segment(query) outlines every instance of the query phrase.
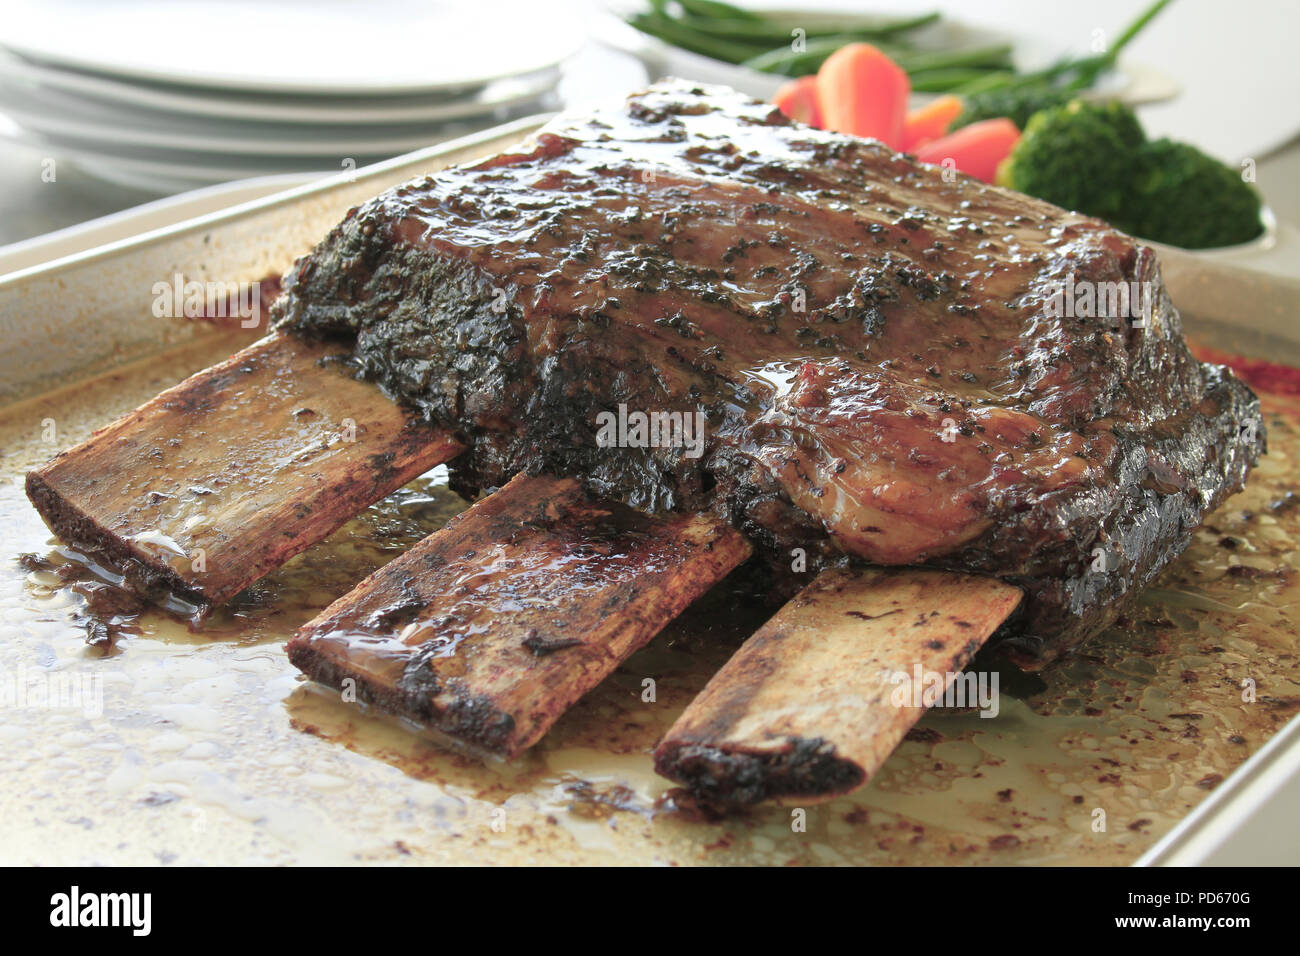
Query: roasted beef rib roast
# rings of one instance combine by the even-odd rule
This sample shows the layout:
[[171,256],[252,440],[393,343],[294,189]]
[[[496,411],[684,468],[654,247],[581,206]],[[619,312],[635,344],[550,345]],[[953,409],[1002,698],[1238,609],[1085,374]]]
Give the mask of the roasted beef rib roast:
[[[791,588],[809,580],[781,570],[856,562],[927,566],[995,575],[1023,588],[1027,599],[1005,629],[1003,646],[1023,664],[1034,667],[1110,623],[1132,595],[1179,554],[1206,513],[1239,487],[1265,443],[1257,399],[1229,370],[1197,361],[1190,352],[1152,250],[1104,223],[891,151],[879,143],[808,128],[732,91],[666,81],[611,108],[555,122],[519,151],[403,185],[355,209],[288,276],[274,312],[280,331],[345,343],[361,373],[467,446],[451,464],[454,486],[467,491],[501,486],[520,472],[576,477],[593,493],[648,511],[711,512],[737,525]],[[703,441],[697,450],[625,429],[616,448],[601,438],[601,415],[670,423],[702,413]]]

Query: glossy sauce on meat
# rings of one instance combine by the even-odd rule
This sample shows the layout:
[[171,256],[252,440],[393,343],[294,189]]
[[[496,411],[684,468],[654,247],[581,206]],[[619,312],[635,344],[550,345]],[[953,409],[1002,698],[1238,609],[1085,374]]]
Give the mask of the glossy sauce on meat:
[[[1254,396],[1230,374],[1190,356],[1151,251],[1101,222],[895,154],[879,143],[808,129],[732,92],[667,83],[589,116],[559,120],[523,150],[397,188],[355,211],[290,276],[276,312],[285,327],[353,339],[359,365],[396,396],[462,433],[470,449],[452,468],[460,487],[496,487],[521,469],[575,475],[596,491],[646,510],[713,510],[738,524],[779,567],[794,547],[808,548],[818,565],[852,557],[883,564],[927,563],[999,574],[1029,590],[1021,644],[1036,653],[1046,637],[1091,633],[1113,617],[1120,599],[1167,564],[1208,509],[1240,483],[1264,440]],[[677,448],[601,448],[595,440],[597,414],[623,406],[637,411],[703,411],[708,451],[694,460]],[[1067,282],[1146,284],[1153,305],[1141,328],[1117,319],[1057,314],[1052,297]],[[1107,571],[1093,573],[1099,549]]]

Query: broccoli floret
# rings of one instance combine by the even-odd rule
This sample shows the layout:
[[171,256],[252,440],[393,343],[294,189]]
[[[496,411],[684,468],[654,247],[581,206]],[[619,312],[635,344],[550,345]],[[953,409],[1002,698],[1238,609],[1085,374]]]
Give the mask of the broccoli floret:
[[1078,100],[1038,112],[1029,120],[1016,147],[999,168],[996,182],[1064,207],[1119,223],[1124,221],[1126,201],[1133,189],[1135,151],[1146,141],[1143,131],[1131,109],[1119,103],[1092,103]]
[[1032,116],[1042,110],[1063,105],[1073,99],[1077,94],[1068,90],[1054,88],[1045,84],[974,93],[964,98],[963,110],[949,128],[950,132],[972,123],[994,118],[1005,117],[1011,119],[1019,129],[1023,130]]
[[1119,229],[1144,238],[1188,248],[1206,248],[1247,242],[1262,233],[1259,195],[1233,170],[1189,145],[1164,139],[1148,142],[1132,109],[1117,103],[1087,103],[1077,100],[1036,113],[1025,126],[1020,142],[998,168],[997,182],[1063,207],[1108,220]]
[[1145,143],[1138,152],[1135,187],[1125,215],[1129,231],[1144,238],[1188,248],[1207,248],[1237,244],[1256,238],[1263,230],[1260,217],[1261,202],[1257,193],[1236,171],[1187,144],[1161,139]]
[[1105,101],[1086,104],[1085,111],[1105,122],[1128,147],[1139,146],[1147,141],[1146,135],[1133,109],[1123,103],[1115,101]]

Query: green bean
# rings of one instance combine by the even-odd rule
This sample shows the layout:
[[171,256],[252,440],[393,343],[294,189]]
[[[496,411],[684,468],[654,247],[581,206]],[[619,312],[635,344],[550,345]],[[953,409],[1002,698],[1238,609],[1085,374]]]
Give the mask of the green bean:
[[1114,65],[1120,53],[1147,24],[1169,4],[1170,0],[1156,0],[1127,27],[1107,52],[1074,59],[1064,58],[1043,69],[1013,76],[999,75],[983,81],[973,80],[957,91],[966,96],[992,91],[1013,90],[1027,90],[1036,87],[1059,88],[1071,91],[1086,89],[1094,85],[1099,75]]
[[912,92],[949,92],[988,76],[988,71],[976,68],[953,67],[925,70],[910,74],[909,78]]
[[754,11],[717,0],[678,0],[683,9],[688,13],[696,16],[710,18],[740,20],[753,22],[762,21],[762,16]]
[[1121,33],[1120,37],[1105,55],[1112,63],[1117,59],[1119,54],[1155,16],[1159,14],[1171,0],[1158,0],[1152,6],[1147,9]]
[[793,17],[776,20],[743,21],[689,17],[680,22],[700,32],[728,39],[740,39],[769,42],[773,45],[789,41],[796,30],[802,30],[804,38],[813,39],[834,36],[842,36],[860,40],[874,40],[891,38],[933,21],[937,14],[924,18],[912,18],[899,26],[872,26],[876,21],[847,21],[832,23],[814,23],[802,22]]
[[1089,88],[1094,85],[1099,75],[1114,64],[1114,58],[1107,54],[1084,58],[1069,64],[1068,71],[1076,74],[1064,83],[1067,88],[1076,90]]
[[764,19],[791,29],[798,27],[806,29],[808,36],[828,35],[832,33],[849,33],[866,37],[883,39],[918,30],[940,20],[941,14],[937,12],[904,18],[858,17],[839,23],[811,24],[798,14],[768,14]]
[[[628,22],[645,33],[692,52],[766,72],[796,76],[814,73],[829,56],[848,42],[873,41],[908,73],[914,90],[925,92],[953,91],[965,95],[1038,85],[1080,89],[1092,86],[1102,72],[1114,66],[1119,53],[1172,0],[1156,0],[1124,30],[1108,52],[1075,59],[1064,59],[1042,70],[1017,75],[1007,45],[930,50],[916,49],[900,37],[939,21],[939,12],[899,18],[855,17],[839,21],[818,23],[796,13],[761,13],[718,0],[675,0],[683,16],[669,14],[670,0],[649,0],[649,11],[630,16]],[[792,42],[796,30],[802,30],[803,48],[795,51]]]
[[[1011,46],[999,45],[929,51],[902,49],[895,47],[881,46],[882,50],[909,74],[942,69],[1002,69],[1010,66]],[[744,61],[744,65],[761,71],[796,76],[815,71],[827,57],[853,38],[837,36],[808,41],[803,51],[794,51],[787,46],[769,51]]]
[[743,61],[743,65],[759,71],[784,74],[791,76],[804,75],[815,71],[826,58],[846,43],[851,41],[839,36],[808,41],[803,50],[795,51],[789,44],[767,51]]
[[765,21],[708,20],[697,18],[688,18],[683,20],[683,24],[702,33],[729,39],[740,39],[763,43],[768,46],[789,42],[795,36],[794,29],[803,29],[805,38],[813,38],[830,35],[857,35],[851,26],[846,26],[841,30],[815,30],[804,27],[788,27],[782,24]]
[[732,63],[739,63],[756,55],[764,47],[735,41],[730,41],[693,32],[679,21],[666,16],[650,13],[634,15],[628,22],[643,32],[686,50]]
[[989,46],[917,52],[900,54],[894,58],[898,65],[909,73],[951,68],[1006,67],[1011,65],[1010,56],[1012,48],[1008,45]]
[[1012,85],[1017,78],[1017,74],[1011,71],[994,71],[984,73],[978,77],[952,88],[951,92],[965,96],[1005,88]]

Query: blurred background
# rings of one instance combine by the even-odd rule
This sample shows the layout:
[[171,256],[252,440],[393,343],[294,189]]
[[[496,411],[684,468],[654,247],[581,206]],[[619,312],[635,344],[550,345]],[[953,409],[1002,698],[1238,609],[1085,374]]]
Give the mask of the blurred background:
[[[1061,5],[1022,0],[774,3],[739,1],[737,10],[708,0],[612,0],[604,2],[253,0],[9,0],[0,27],[0,248],[0,272],[114,238],[112,219],[88,229],[77,225],[149,203],[122,226],[134,232],[255,198],[516,118],[604,100],[665,74],[729,85],[769,99],[794,77],[815,72],[830,51],[846,42],[865,38],[890,55],[911,77],[910,107],[920,108],[940,97],[1000,86],[1063,64],[1116,56],[1077,84],[1087,95],[1117,99],[1134,106],[1149,137],[1167,136],[1193,145],[1232,168],[1246,168],[1283,233],[1300,223],[1300,66],[1288,40],[1300,31],[1300,6],[1288,0],[1173,0],[1128,39],[1123,31],[1153,6],[1150,0],[1099,0]],[[1270,240],[1271,256],[1252,255],[1253,264],[1293,273],[1299,256]]]

